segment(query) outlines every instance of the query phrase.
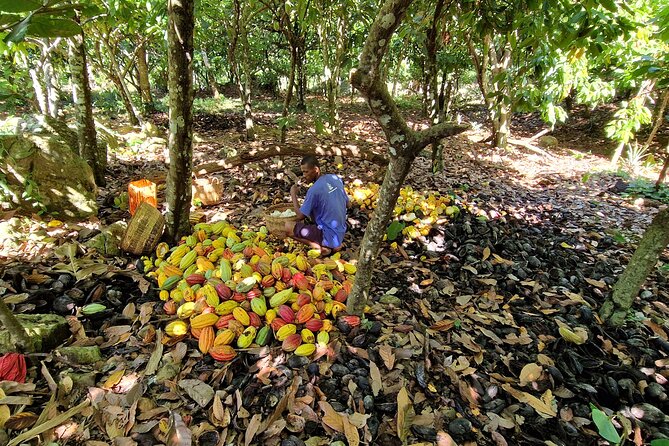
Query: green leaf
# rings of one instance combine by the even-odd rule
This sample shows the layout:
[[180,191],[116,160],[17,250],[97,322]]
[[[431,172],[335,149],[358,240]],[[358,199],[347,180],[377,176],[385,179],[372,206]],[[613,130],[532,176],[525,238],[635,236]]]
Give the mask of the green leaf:
[[81,29],[79,25],[72,20],[66,18],[62,18],[35,16],[28,30],[29,35],[39,37],[71,37],[81,33]]
[[42,2],[38,0],[0,0],[0,11],[5,12],[22,12],[33,11],[38,9],[42,6]]
[[401,232],[405,227],[405,223],[398,221],[394,221],[388,226],[387,231],[387,237],[388,241],[392,241],[396,239]]
[[653,446],[669,446],[669,439],[655,439],[651,441],[650,445]]
[[616,5],[614,0],[600,0],[601,5],[608,10],[615,13],[619,10],[618,9]]
[[613,424],[611,420],[604,412],[600,410],[591,403],[592,418],[594,422],[598,429],[599,434],[605,439],[615,444],[620,443],[621,439]]
[[4,40],[5,43],[13,42],[17,43],[22,41],[25,37],[32,18],[32,13],[15,26],[12,29],[5,37]]

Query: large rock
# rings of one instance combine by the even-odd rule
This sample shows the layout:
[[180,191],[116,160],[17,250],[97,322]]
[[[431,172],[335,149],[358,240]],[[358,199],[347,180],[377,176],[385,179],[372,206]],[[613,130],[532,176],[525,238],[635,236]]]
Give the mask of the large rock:
[[[63,144],[56,136],[25,134],[23,135],[0,135],[0,171],[6,178],[10,191],[5,198],[9,208],[17,208],[30,211],[38,211],[40,206],[36,206],[36,200],[42,205],[48,213],[63,218],[84,218],[97,214],[96,189],[92,169],[75,151]],[[30,184],[31,193],[23,194],[28,191],[26,184]]]
[[[69,326],[66,319],[62,316],[51,314],[38,314],[28,315],[18,314],[17,318],[35,344],[36,352],[45,352],[55,347],[64,341],[70,335]],[[3,326],[0,326],[0,355],[8,352],[15,351],[10,334]]]

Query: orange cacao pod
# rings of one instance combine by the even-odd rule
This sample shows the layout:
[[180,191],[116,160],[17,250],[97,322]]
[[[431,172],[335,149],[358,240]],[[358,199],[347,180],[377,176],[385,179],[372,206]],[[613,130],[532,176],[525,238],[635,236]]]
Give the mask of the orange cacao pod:
[[236,355],[236,351],[229,345],[216,345],[209,349],[209,355],[213,357],[216,361],[228,361],[233,359]]
[[199,349],[202,353],[206,354],[209,350],[214,344],[215,335],[213,326],[208,326],[203,328],[202,328],[199,339],[198,345]]

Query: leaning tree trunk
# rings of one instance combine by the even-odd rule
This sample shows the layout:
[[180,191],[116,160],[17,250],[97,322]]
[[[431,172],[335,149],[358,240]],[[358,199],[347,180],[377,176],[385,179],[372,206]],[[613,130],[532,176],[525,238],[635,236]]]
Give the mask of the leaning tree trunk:
[[664,182],[669,168],[669,140],[666,147],[665,148],[665,161],[662,168],[657,180],[655,184],[655,189],[658,191]]
[[664,112],[666,108],[669,103],[669,89],[667,87],[661,95],[655,108],[654,113],[653,126],[645,142],[644,146],[649,147],[661,125],[664,121]]
[[105,170],[107,163],[107,152],[106,145],[98,145],[92,106],[91,91],[88,75],[88,69],[86,51],[84,43],[84,32],[71,38],[69,44],[69,55],[72,81],[72,94],[77,116],[77,137],[80,155],[92,168],[96,185],[101,186],[106,185]]
[[368,300],[374,264],[387,225],[389,221],[401,187],[414,159],[424,147],[444,137],[460,133],[469,127],[462,125],[455,125],[451,123],[442,123],[425,130],[415,132],[411,130],[402,116],[389,92],[382,74],[382,61],[388,50],[388,44],[404,16],[412,0],[387,0],[380,9],[369,32],[361,54],[358,68],[351,76],[352,83],[365,98],[372,114],[380,125],[389,144],[390,160],[380,192],[379,200],[360,247],[358,269],[353,287],[347,301],[347,310],[353,313],[361,314]]
[[168,143],[170,158],[166,188],[167,213],[166,217],[168,236],[171,241],[175,242],[190,229],[189,217],[191,201],[192,149],[192,119],[193,85],[192,63],[193,57],[194,0],[168,0],[168,77],[169,99],[169,126],[170,130]]
[[141,124],[138,113],[132,101],[131,96],[123,78],[122,72],[116,60],[116,53],[106,39],[102,39],[107,51],[110,63],[109,62],[108,72],[121,97],[125,109],[128,115],[128,119],[131,125],[136,126]]
[[149,77],[148,56],[146,49],[146,42],[142,41],[137,49],[137,60],[138,82],[142,104],[143,113],[148,114],[154,111],[153,97],[152,96]]
[[600,314],[609,325],[619,326],[623,324],[635,298],[646,279],[655,266],[661,253],[669,243],[669,208],[663,208],[656,216],[645,232],[626,269],[618,279],[613,288],[612,294],[601,307]]
[[16,317],[6,305],[2,299],[0,299],[0,324],[5,327],[9,334],[13,344],[21,350],[29,353],[33,352],[35,348],[34,344],[24,328]]

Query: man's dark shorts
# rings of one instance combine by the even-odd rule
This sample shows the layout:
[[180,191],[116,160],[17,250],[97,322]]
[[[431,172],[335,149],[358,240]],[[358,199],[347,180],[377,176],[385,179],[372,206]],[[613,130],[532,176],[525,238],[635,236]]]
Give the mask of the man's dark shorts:
[[297,222],[294,227],[293,234],[297,238],[305,239],[322,245],[323,237],[322,231],[317,225],[313,224],[306,224],[302,222]]

